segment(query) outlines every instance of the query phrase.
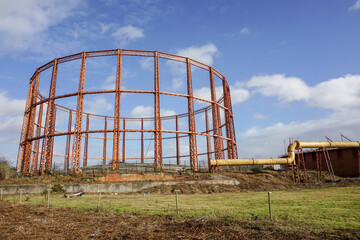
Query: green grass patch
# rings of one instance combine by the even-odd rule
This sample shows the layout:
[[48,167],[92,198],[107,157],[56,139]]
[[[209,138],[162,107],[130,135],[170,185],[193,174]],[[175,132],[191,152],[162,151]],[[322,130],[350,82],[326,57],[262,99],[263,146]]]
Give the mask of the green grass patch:
[[[276,191],[271,194],[272,202],[272,214],[275,221],[287,225],[301,225],[315,228],[334,229],[360,229],[360,186],[353,186],[351,187],[340,187],[313,189],[297,190]],[[245,192],[243,193],[227,193],[205,194],[179,195],[180,217],[193,217],[198,218],[205,217],[218,218],[238,221],[262,219],[268,219],[269,215],[267,196],[267,192]],[[101,195],[101,210],[123,213],[135,213],[149,215],[176,215],[175,202],[175,195],[145,194],[121,194],[117,195]],[[50,200],[52,207],[58,208],[97,209],[98,194],[92,195],[88,194],[83,197],[77,197],[66,199],[63,195],[57,194],[52,194]],[[47,199],[42,195],[32,195],[28,201],[25,201],[26,196],[23,196],[22,204],[47,204]],[[11,201],[18,201],[20,196],[6,196],[6,200]]]

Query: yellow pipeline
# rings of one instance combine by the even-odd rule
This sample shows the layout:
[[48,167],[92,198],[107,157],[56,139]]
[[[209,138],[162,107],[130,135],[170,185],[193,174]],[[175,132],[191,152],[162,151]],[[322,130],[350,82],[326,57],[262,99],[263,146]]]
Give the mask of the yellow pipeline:
[[250,165],[263,165],[286,164],[292,164],[295,159],[295,149],[306,148],[360,148],[360,142],[303,142],[295,141],[288,146],[288,158],[270,158],[256,159],[252,158],[244,159],[215,159],[210,161],[211,166],[229,166]]

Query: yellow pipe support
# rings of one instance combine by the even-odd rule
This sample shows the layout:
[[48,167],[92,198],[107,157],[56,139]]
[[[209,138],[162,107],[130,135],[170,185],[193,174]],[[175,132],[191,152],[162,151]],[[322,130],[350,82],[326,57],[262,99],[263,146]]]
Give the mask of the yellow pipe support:
[[360,148],[360,142],[303,142],[295,141],[288,146],[288,158],[272,158],[256,159],[252,158],[244,159],[215,159],[210,161],[211,166],[230,166],[251,165],[267,165],[284,164],[288,165],[293,163],[295,159],[295,149],[299,150],[301,148]]

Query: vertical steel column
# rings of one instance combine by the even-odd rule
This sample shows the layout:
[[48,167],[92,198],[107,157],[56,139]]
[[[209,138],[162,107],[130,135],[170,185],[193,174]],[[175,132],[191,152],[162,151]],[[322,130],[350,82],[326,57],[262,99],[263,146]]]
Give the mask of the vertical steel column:
[[188,112],[189,132],[190,132],[189,137],[189,147],[190,163],[192,168],[196,171],[199,171],[198,166],[197,145],[196,139],[195,122],[194,110],[193,93],[192,84],[191,67],[191,63],[189,58],[186,59],[187,69],[187,84],[188,104]]
[[180,165],[181,164],[180,155],[180,150],[179,135],[178,131],[179,131],[178,115],[176,115],[176,151],[177,165]]
[[231,121],[229,105],[229,87],[226,82],[225,78],[224,78],[223,82],[223,86],[224,104],[225,108],[227,108],[225,111],[225,119],[226,135],[229,140],[227,140],[227,145],[228,159],[234,159],[234,152],[233,135],[232,131],[233,129],[231,125]]
[[104,132],[104,136],[103,151],[103,165],[106,165],[107,151],[107,117],[105,117]]
[[221,159],[222,153],[220,145],[219,133],[219,126],[218,122],[219,118],[217,108],[217,103],[215,87],[214,78],[213,69],[214,68],[210,67],[210,85],[211,93],[212,109],[213,127],[214,143],[214,147],[215,159]]
[[89,114],[87,114],[86,121],[86,132],[85,139],[84,154],[83,167],[87,167],[88,157],[88,147],[89,131]]
[[[47,167],[47,172],[51,172],[52,170],[53,156],[54,138],[52,135],[51,139],[51,141],[49,141],[49,159]],[[57,108],[56,104],[54,104],[53,113],[52,123],[51,130],[52,128],[52,133],[50,134],[53,134],[55,131],[56,113]],[[46,167],[46,164],[45,165]]]
[[18,172],[22,172],[23,170],[24,157],[25,145],[27,138],[27,133],[29,122],[29,107],[31,106],[32,102],[31,98],[32,94],[33,82],[34,78],[32,77],[29,82],[29,84],[26,101],[25,111],[23,119],[22,129],[21,134],[19,147],[16,166]]
[[233,152],[233,158],[236,159],[238,158],[237,146],[235,130],[234,120],[232,107],[231,98],[230,88],[228,84],[227,86],[228,90],[227,89],[228,95],[228,102],[229,106],[228,107],[230,118],[230,122],[231,126],[230,126],[232,130],[232,134]]
[[154,100],[154,126],[155,130],[154,133],[154,154],[155,166],[155,170],[161,170],[162,166],[162,141],[161,126],[160,105],[160,95],[159,90],[160,92],[159,79],[159,73],[158,52],[155,52],[154,63],[154,89],[155,93]]
[[120,117],[121,89],[121,55],[122,53],[120,49],[118,49],[117,58],[117,64],[116,83],[115,100],[114,119],[114,123],[113,144],[113,154],[112,169],[113,171],[118,170],[119,170],[119,163],[120,153],[119,149],[120,139]]
[[73,152],[72,156],[71,167],[71,172],[77,173],[81,172],[80,164],[81,158],[81,146],[82,130],[83,110],[84,94],[83,96],[85,80],[86,56],[86,52],[82,52],[82,59],[80,73],[78,90],[77,97],[77,103],[76,114],[74,132],[74,139],[72,152]]
[[223,159],[224,157],[224,150],[223,152],[224,148],[223,141],[225,141],[221,138],[222,136],[222,132],[221,115],[220,110],[219,103],[216,103],[215,108],[216,106],[218,120],[217,122],[218,134],[219,138],[220,154],[220,158]]
[[23,172],[25,172],[25,174],[29,174],[31,172],[30,168],[31,168],[32,146],[32,141],[28,141],[33,137],[34,131],[35,120],[36,112],[36,107],[33,105],[36,103],[37,99],[39,83],[40,76],[40,72],[38,69],[36,73],[35,79],[32,84],[33,84],[30,99],[30,105],[28,110],[29,112],[29,118],[27,126],[26,135],[26,139],[22,163],[23,161],[22,167],[23,165]]
[[[34,175],[37,171],[38,161],[39,149],[40,139],[36,139],[38,140],[35,140],[35,144],[34,149],[32,160],[33,161],[32,166],[32,172]],[[37,138],[40,137],[41,131],[42,118],[43,110],[43,104],[40,104],[39,109],[38,117],[37,122],[36,136]]]
[[125,163],[126,154],[125,153],[125,147],[126,137],[125,130],[126,122],[124,117],[123,122],[123,131],[124,129],[123,134],[123,140],[122,144],[123,142],[122,149],[122,162]]
[[67,174],[69,168],[70,150],[71,135],[72,119],[72,110],[70,110],[69,113],[68,127],[68,131],[66,143],[65,155],[64,164],[64,169]]
[[[51,150],[52,152],[51,145],[52,147],[53,136],[49,136],[54,133],[53,124],[54,112],[54,108],[55,106],[54,101],[56,86],[57,73],[58,63],[58,59],[54,59],[53,69],[51,82],[49,96],[47,103],[47,110],[45,124],[44,132],[44,136],[42,146],[40,169],[41,174],[43,174],[49,170],[49,166],[51,155]],[[50,165],[50,169],[51,171],[51,167]]]
[[143,132],[144,128],[144,120],[142,117],[141,122],[141,131],[142,129],[141,134],[141,163],[144,163],[144,130]]
[[[206,136],[207,144],[207,152],[208,162],[209,172],[210,170],[210,161],[212,156],[211,152],[211,148],[210,137],[209,135]],[[209,109],[205,108],[205,120],[206,130],[206,134],[209,134],[209,123],[208,114],[208,110]]]

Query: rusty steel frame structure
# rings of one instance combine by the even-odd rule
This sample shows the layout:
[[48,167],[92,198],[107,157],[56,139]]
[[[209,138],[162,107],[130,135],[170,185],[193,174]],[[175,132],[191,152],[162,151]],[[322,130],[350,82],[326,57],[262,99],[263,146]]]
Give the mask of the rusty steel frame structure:
[[[22,174],[27,175],[51,173],[54,153],[54,138],[66,135],[65,154],[56,156],[64,157],[64,168],[66,172],[77,173],[82,172],[81,163],[85,168],[90,157],[88,154],[89,134],[98,133],[103,133],[103,154],[102,161],[103,165],[112,162],[112,171],[118,171],[120,159],[124,164],[127,159],[139,159],[143,164],[145,159],[154,159],[154,170],[161,170],[163,165],[163,158],[175,158],[178,165],[180,165],[182,157],[188,157],[192,168],[196,171],[199,169],[198,156],[203,155],[207,156],[209,169],[211,159],[223,159],[226,152],[229,159],[237,159],[237,149],[233,114],[231,102],[230,89],[225,77],[212,67],[192,59],[175,55],[154,51],[116,49],[112,50],[88,51],[55,59],[37,69],[30,79],[17,159],[17,171]],[[154,89],[150,91],[121,89],[121,78],[122,56],[132,56],[149,57],[154,59]],[[86,64],[86,59],[94,57],[104,57],[107,56],[117,56],[116,69],[116,85],[114,90],[90,91],[84,91]],[[187,94],[183,94],[160,91],[159,58],[171,61],[186,63]],[[121,96],[124,93],[154,94],[154,117],[132,118],[121,116]],[[60,95],[56,95],[56,89],[58,65],[72,60],[81,60],[80,73],[77,92]],[[84,112],[84,96],[90,94],[106,94],[108,93],[115,94],[114,116],[102,116]],[[160,117],[160,95],[166,95],[187,98],[188,112],[172,116]],[[211,94],[211,100],[200,98],[193,95],[192,76],[192,70],[193,66],[209,71],[209,86]],[[126,158],[125,145],[127,140],[135,140],[126,138],[126,132],[136,132],[141,133],[141,139],[134,139],[141,141],[141,152],[139,158]],[[52,73],[48,98],[44,96],[39,92],[40,73],[52,67]],[[68,112],[68,127],[66,132],[55,131],[57,111]],[[176,156],[163,156],[163,141],[174,137],[176,141]],[[72,109],[56,104],[54,100],[77,96],[76,109]],[[195,116],[201,113],[205,114],[205,121],[206,131],[200,132],[196,131]],[[91,118],[104,119],[104,130],[89,130],[89,122]],[[154,141],[154,154],[153,158],[144,156],[144,140]],[[189,155],[180,155],[180,140],[183,136],[189,138]],[[197,146],[197,136],[206,136],[206,151],[199,153]],[[176,130],[164,130],[161,126],[162,120],[171,120],[175,120]],[[223,96],[216,96],[214,75],[222,81]],[[179,118],[188,118],[188,131],[179,131]],[[141,123],[141,129],[130,129],[125,127],[127,121],[137,121]],[[205,102],[209,106],[196,110],[194,109],[194,100]],[[113,140],[112,156],[108,157],[106,150],[108,140]],[[153,129],[144,129],[144,124],[147,120],[154,123]],[[171,133],[175,136],[163,138],[161,133]],[[221,123],[220,110],[224,111],[224,124]],[[143,133],[152,133],[153,137],[145,139]],[[113,121],[113,129],[108,129],[108,121]],[[211,110],[212,128],[209,123],[209,112]],[[108,137],[108,133],[114,134],[112,139]],[[226,137],[221,133],[225,127]],[[42,124],[43,113],[46,122]],[[84,117],[86,119],[85,128],[83,122]],[[122,151],[120,151],[120,144],[122,140]],[[212,140],[214,149],[210,149]],[[81,149],[85,149],[82,157]],[[124,122],[122,128],[120,122]]]

